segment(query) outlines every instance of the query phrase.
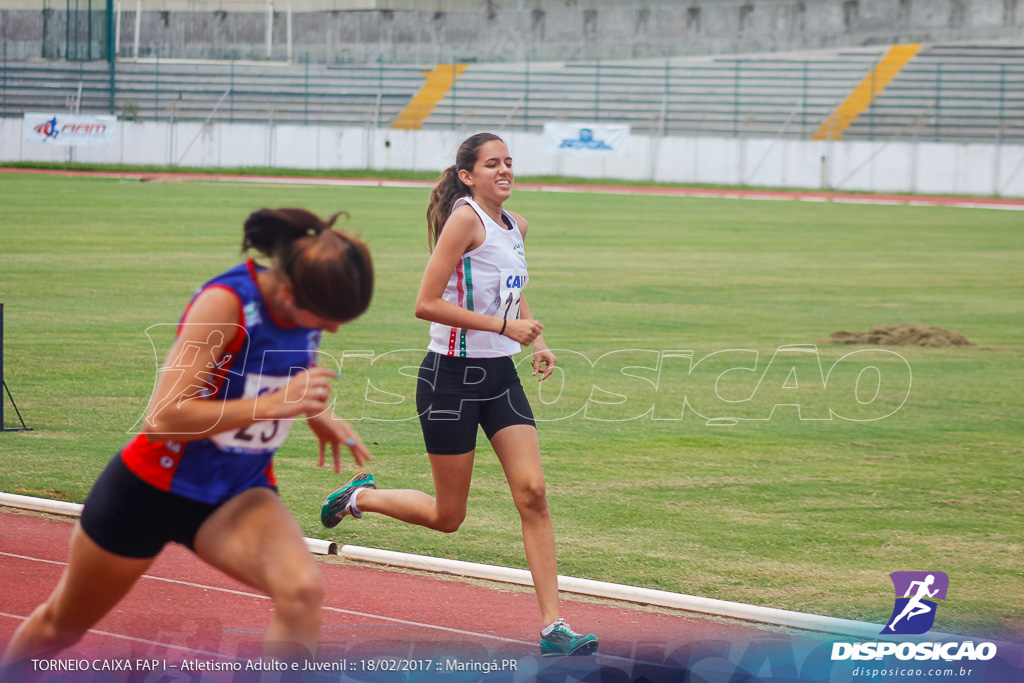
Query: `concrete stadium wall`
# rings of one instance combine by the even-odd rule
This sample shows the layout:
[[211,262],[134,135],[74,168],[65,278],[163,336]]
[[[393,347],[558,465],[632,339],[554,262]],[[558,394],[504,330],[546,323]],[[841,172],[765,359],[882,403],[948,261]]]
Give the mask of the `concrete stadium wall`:
[[[1024,0],[691,0],[684,2],[609,0],[437,0],[420,3],[378,0],[268,0],[273,7],[271,60],[283,60],[287,53],[287,7],[291,5],[294,59],[309,57],[314,63],[445,63],[453,61],[545,61],[647,58],[802,50],[913,42],[1009,39],[1024,38]],[[139,54],[134,56],[136,2],[121,0],[120,53],[123,57],[163,58],[266,59],[267,3],[255,1],[207,0],[141,0]],[[39,0],[0,0],[0,35],[10,60],[37,58],[102,58],[106,48],[103,19],[104,0],[92,0],[92,10],[71,13],[71,27],[64,4]]]
[[[562,175],[596,179],[617,179],[874,192],[1024,196],[1024,145],[1011,145],[910,142],[823,142],[780,139],[630,136],[627,156],[600,160],[553,156],[546,152],[542,134],[509,131],[503,134],[513,153],[518,175]],[[0,160],[178,165],[185,167],[226,167],[259,166],[283,168],[406,170],[439,171],[452,162],[456,148],[470,132],[397,130],[349,127],[235,124],[215,124],[154,122],[120,123],[118,144],[110,147],[63,148],[24,142],[22,118],[0,118]]]

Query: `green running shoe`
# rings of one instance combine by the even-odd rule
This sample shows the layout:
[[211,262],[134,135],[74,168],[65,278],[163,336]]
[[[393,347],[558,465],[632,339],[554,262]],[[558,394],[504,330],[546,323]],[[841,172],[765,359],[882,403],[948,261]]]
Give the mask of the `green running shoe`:
[[333,528],[347,515],[351,514],[357,518],[362,517],[361,513],[355,513],[350,506],[350,498],[353,492],[362,488],[376,488],[373,474],[367,471],[361,471],[352,478],[343,486],[334,491],[325,498],[321,510],[321,520],[324,527]]
[[554,622],[554,627],[548,635],[541,635],[541,653],[542,657],[569,655],[577,656],[594,654],[598,648],[598,638],[592,634],[583,635],[576,632],[561,618]]

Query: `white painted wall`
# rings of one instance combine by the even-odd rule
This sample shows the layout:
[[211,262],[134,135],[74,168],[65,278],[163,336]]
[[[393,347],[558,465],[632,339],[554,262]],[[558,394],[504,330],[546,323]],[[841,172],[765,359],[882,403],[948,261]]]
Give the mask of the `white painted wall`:
[[[906,192],[1024,197],[1024,145],[960,144],[920,142],[827,142],[777,139],[631,136],[626,157],[594,159],[554,156],[546,153],[542,133],[500,132],[509,144],[519,175],[562,175],[588,178],[821,189],[891,193]],[[195,122],[120,122],[118,146],[69,149],[24,141],[22,118],[0,118],[0,161],[61,161],[218,167],[258,166],[314,169],[439,170],[453,162],[456,148],[469,131],[409,131],[347,127],[214,123],[205,127]]]

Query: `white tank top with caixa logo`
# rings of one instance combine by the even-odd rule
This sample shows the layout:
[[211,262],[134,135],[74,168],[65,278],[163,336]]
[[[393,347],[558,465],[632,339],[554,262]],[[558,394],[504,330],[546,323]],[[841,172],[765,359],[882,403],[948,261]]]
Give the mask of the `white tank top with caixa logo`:
[[[498,225],[468,196],[454,201],[452,212],[465,203],[475,210],[485,229],[485,239],[480,246],[464,254],[450,277],[443,296],[444,300],[471,311],[509,320],[519,319],[521,294],[528,280],[523,236],[511,215],[503,209],[502,216],[507,225]],[[430,328],[431,339],[429,350],[448,356],[478,358],[510,356],[521,351],[520,344],[512,339],[494,332],[453,327],[434,322]]]

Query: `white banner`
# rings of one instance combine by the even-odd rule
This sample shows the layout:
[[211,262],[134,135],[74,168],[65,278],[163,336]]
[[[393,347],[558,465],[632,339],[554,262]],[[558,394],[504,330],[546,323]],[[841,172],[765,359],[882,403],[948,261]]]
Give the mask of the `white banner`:
[[592,124],[557,122],[544,123],[545,148],[548,153],[554,155],[585,156],[626,156],[630,127],[623,124]]
[[117,117],[113,115],[99,115],[31,113],[24,113],[24,142],[29,143],[68,147],[77,146],[112,146],[116,144]]

